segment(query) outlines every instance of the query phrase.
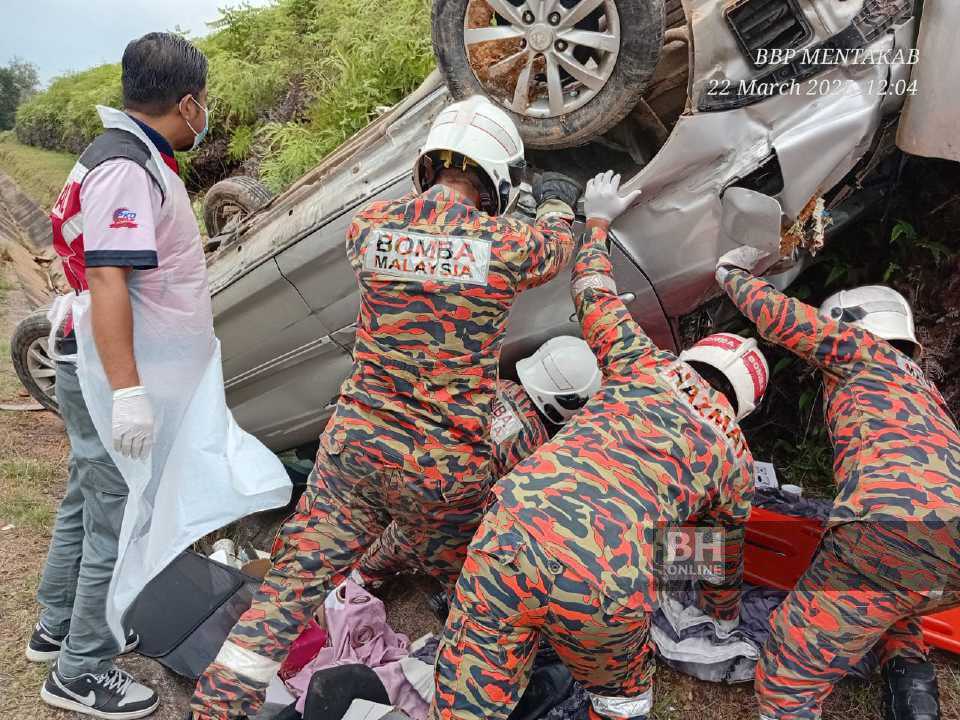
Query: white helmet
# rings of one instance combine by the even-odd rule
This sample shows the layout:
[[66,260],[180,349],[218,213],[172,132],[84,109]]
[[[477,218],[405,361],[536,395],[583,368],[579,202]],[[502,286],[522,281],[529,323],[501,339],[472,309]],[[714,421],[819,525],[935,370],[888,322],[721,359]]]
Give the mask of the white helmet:
[[910,342],[919,350],[921,346],[916,337],[913,313],[907,300],[898,292],[886,286],[864,286],[834,293],[821,304],[819,311],[822,316],[856,325],[881,338],[890,341],[902,340]]
[[736,398],[736,406],[737,419],[742,419],[754,410],[764,395],[769,380],[769,366],[755,340],[730,333],[717,333],[704,338],[680,354],[679,359],[693,365],[695,370],[698,363],[710,366],[724,375],[732,387]]
[[559,336],[546,341],[533,355],[517,362],[518,375],[524,389],[542,413],[552,422],[559,425],[569,420],[601,388],[601,374],[597,360],[587,343],[580,338],[569,336]]
[[413,180],[417,191],[422,192],[433,183],[437,171],[444,167],[456,167],[462,169],[471,164],[477,166],[490,182],[482,209],[493,215],[504,213],[510,204],[514,187],[518,184],[523,165],[524,150],[522,140],[515,124],[507,113],[484,96],[474,95],[462,101],[449,105],[435,119],[415,164]]

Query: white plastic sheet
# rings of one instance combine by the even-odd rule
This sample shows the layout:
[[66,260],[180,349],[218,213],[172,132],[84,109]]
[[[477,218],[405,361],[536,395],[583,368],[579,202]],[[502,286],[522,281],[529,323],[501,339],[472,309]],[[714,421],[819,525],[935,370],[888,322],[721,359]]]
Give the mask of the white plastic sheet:
[[[181,240],[161,261],[159,269],[128,274],[128,288],[133,312],[134,351],[140,378],[153,408],[155,427],[154,447],[147,460],[131,460],[113,450],[111,426],[112,392],[92,337],[89,291],[77,296],[72,307],[78,347],[78,376],[84,399],[99,437],[126,481],[129,493],[120,533],[118,555],[108,595],[107,621],[116,638],[123,638],[122,616],[145,585],[188,546],[206,534],[244,516],[288,503],[293,487],[279,459],[237,425],[225,401],[219,340],[214,335],[211,304],[202,251],[186,192],[178,201],[173,192],[164,204],[164,214],[172,213],[173,238]],[[152,147],[135,124],[120,112],[99,108],[106,126],[121,127],[135,134]],[[169,187],[175,188],[180,179],[157,158]]]
[[77,329],[80,385],[98,435],[125,479],[129,493],[120,534],[118,558],[111,583],[107,607],[107,622],[117,638],[122,637],[122,616],[145,585],[187,547],[206,534],[244,516],[288,503],[292,485],[280,461],[261,443],[238,427],[225,403],[219,344],[212,332],[189,336],[170,330],[153,313],[134,298],[135,353],[142,382],[146,388],[155,416],[155,445],[147,461],[131,460],[113,451],[111,436],[112,392],[94,346],[89,323],[89,293],[83,293],[74,304],[74,316]]

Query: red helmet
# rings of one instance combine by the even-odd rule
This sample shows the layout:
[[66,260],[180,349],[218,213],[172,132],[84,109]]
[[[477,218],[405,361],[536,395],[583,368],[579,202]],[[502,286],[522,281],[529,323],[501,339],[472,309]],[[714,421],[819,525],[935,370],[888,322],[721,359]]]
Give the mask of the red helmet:
[[755,409],[764,395],[769,379],[769,366],[755,340],[730,333],[717,333],[704,338],[680,354],[680,360],[687,362],[701,363],[714,367],[725,376],[733,388],[737,402],[737,418],[742,419]]

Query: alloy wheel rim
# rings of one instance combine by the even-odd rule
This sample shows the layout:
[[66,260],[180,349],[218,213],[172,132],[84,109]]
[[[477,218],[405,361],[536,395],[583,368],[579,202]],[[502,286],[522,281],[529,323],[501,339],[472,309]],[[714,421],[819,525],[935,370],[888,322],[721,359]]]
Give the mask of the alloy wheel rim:
[[465,17],[463,39],[472,70],[487,94],[505,107],[523,116],[546,119],[569,113],[581,107],[599,94],[612,76],[620,50],[620,21],[614,0],[527,0],[516,6],[509,0],[469,0]]
[[38,386],[47,397],[55,400],[55,382],[56,370],[54,361],[48,356],[46,336],[35,339],[30,345],[27,351],[27,368],[30,375]]

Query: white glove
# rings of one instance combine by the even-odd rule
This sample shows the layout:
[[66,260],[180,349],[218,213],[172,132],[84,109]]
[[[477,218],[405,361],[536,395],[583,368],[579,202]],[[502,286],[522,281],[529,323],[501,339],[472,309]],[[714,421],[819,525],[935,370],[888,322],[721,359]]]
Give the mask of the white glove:
[[125,457],[140,460],[149,456],[153,443],[154,422],[152,408],[143,385],[114,391],[112,410],[112,436],[114,449]]
[[751,272],[759,266],[763,260],[769,258],[769,253],[762,251],[750,246],[741,246],[726,253],[719,258],[716,268],[716,280],[722,285],[731,267]]
[[611,222],[617,218],[638,199],[642,191],[638,189],[624,197],[619,196],[621,176],[610,171],[599,174],[587,183],[583,198],[585,215],[588,219],[592,218],[605,220]]

